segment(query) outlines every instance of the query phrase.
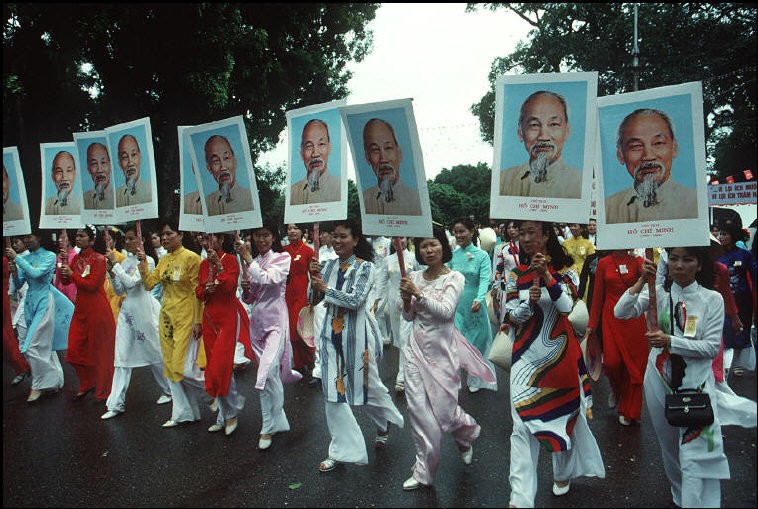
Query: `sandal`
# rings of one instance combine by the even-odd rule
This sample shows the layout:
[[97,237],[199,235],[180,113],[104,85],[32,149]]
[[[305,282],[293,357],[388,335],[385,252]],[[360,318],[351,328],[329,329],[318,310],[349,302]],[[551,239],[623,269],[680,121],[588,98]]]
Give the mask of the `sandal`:
[[386,431],[378,430],[375,439],[375,449],[384,449],[386,444],[388,440],[389,432],[389,424]]
[[328,472],[334,470],[339,462],[338,461],[331,458],[328,458],[324,460],[319,464],[319,470],[322,472]]

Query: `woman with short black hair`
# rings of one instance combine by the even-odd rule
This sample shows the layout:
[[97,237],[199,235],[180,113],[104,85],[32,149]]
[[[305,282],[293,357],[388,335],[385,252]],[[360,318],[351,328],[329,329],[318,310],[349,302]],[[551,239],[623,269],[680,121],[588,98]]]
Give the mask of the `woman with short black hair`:
[[478,423],[459,406],[460,366],[491,383],[495,381],[495,375],[476,348],[471,345],[454,325],[456,306],[464,287],[464,276],[444,266],[453,256],[444,231],[435,226],[432,237],[415,239],[415,252],[419,263],[428,266],[424,271],[416,271],[400,280],[401,300],[397,304],[405,321],[411,324],[412,332],[409,336],[404,354],[406,365],[405,374],[407,382],[405,391],[416,453],[412,476],[403,483],[403,490],[412,490],[424,485],[432,485],[441,457],[442,441],[446,432],[451,433],[456,442],[463,461],[467,465],[472,462],[473,452],[472,443],[479,437],[481,429]]

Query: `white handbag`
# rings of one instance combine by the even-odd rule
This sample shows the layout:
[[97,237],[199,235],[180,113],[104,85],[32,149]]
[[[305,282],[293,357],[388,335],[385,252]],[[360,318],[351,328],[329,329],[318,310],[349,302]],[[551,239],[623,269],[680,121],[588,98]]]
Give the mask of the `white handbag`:
[[488,359],[493,363],[506,371],[510,371],[511,367],[512,353],[513,343],[510,334],[499,330],[494,339],[488,357]]
[[589,320],[589,313],[585,302],[581,299],[577,299],[570,314],[567,316],[577,336],[579,337],[583,336],[587,328]]

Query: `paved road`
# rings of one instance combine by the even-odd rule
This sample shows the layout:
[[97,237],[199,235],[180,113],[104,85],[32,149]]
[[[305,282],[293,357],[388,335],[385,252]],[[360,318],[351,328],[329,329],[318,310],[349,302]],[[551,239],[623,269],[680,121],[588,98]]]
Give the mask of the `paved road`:
[[[204,407],[202,422],[169,429],[160,426],[170,416],[170,405],[155,405],[159,392],[147,367],[135,370],[127,402],[127,413],[108,421],[99,420],[105,406],[90,398],[76,403],[70,400],[78,385],[72,368],[64,363],[66,385],[63,394],[27,405],[28,379],[16,387],[9,386],[13,374],[5,362],[3,372],[3,507],[507,507],[510,489],[508,483],[509,436],[511,431],[506,373],[499,371],[500,391],[461,392],[460,404],[480,422],[484,431],[475,445],[474,462],[464,466],[449,435],[444,443],[441,467],[433,488],[404,493],[401,487],[413,464],[414,448],[409,429],[393,428],[385,451],[370,449],[368,466],[342,465],[330,473],[320,473],[316,466],[327,454],[328,438],[321,393],[303,383],[285,386],[285,407],[293,430],[275,437],[272,448],[266,451],[257,451],[260,416],[259,400],[253,388],[255,368],[238,374],[238,385],[248,400],[236,432],[231,437],[206,432],[215,417]],[[559,498],[551,494],[551,468],[548,454],[542,453],[538,469],[539,483],[536,507],[667,507],[671,500],[654,433],[644,411],[642,424],[626,428],[617,423],[614,412],[606,409],[608,386],[605,378],[593,386],[595,410],[591,425],[606,464],[606,480],[583,478],[572,483],[570,494]],[[756,429],[723,428],[732,479],[721,483],[723,507],[756,507]],[[384,382],[391,388],[397,363],[397,349],[386,348],[380,371]],[[732,384],[738,393],[756,400],[756,375],[750,372]],[[373,441],[374,427],[360,408],[355,412],[370,445]],[[397,398],[398,408],[407,417],[405,400]]]

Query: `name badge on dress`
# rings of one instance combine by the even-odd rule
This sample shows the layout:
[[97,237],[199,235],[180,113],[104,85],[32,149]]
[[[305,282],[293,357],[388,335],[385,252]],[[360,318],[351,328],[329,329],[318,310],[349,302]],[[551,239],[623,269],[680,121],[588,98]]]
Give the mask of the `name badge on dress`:
[[81,276],[84,277],[88,276],[90,273],[90,266],[91,265],[87,264],[82,272]]
[[697,321],[697,316],[689,316],[686,320],[684,331],[684,337],[693,337],[695,336]]
[[293,261],[297,261],[301,259],[301,255],[299,254],[297,254]]
[[173,270],[172,280],[175,281],[179,281],[181,280],[181,276],[182,270],[180,266],[175,266]]
[[620,274],[626,274],[628,273],[628,269],[626,265],[625,264],[621,264],[620,266],[619,264],[619,270]]
[[737,267],[741,266],[742,264],[741,260],[737,260],[734,262],[734,266]]

